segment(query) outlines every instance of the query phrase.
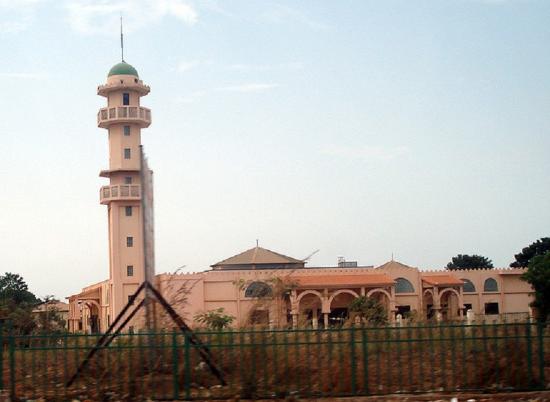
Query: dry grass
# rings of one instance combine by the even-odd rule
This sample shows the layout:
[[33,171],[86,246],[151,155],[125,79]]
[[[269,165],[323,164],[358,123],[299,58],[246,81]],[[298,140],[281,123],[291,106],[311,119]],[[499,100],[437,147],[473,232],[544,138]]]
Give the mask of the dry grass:
[[[332,395],[414,393],[447,390],[523,390],[546,385],[539,382],[539,362],[542,355],[544,375],[549,379],[550,352],[539,355],[539,343],[534,326],[529,337],[524,324],[510,324],[505,326],[469,327],[460,326],[364,329],[277,331],[248,331],[198,334],[204,344],[209,347],[228,384],[222,387],[203,363],[196,348],[192,346],[186,356],[183,334],[123,335],[108,348],[99,352],[73,386],[66,389],[64,385],[93,343],[93,338],[72,336],[47,342],[45,338],[19,339],[14,357],[16,393],[19,397],[32,398],[45,397],[49,400],[65,400],[71,398],[98,400],[140,400],[142,395],[158,399],[186,398],[186,383],[190,396],[197,399],[240,397],[248,399],[295,396],[312,397]],[[4,382],[9,385],[9,354],[4,351]],[[543,338],[544,351],[550,351],[548,338]]]

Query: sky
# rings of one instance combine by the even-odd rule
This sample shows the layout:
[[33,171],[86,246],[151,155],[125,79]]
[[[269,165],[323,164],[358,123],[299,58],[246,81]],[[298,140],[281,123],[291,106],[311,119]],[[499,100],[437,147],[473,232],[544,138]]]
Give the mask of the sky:
[[424,269],[441,269],[457,254],[482,254],[504,268],[522,248],[550,232],[550,0],[342,1],[88,0],[0,0],[0,228],[1,272],[19,272],[38,296],[53,295],[63,298],[108,277],[107,208],[99,204],[99,188],[108,182],[97,174],[108,167],[107,132],[96,125],[96,112],[106,101],[95,93],[111,66],[120,60],[119,15],[124,14],[125,60],[135,67],[152,92],[141,103],[152,110],[153,124],[142,132],[142,141],[155,175],[156,272],[201,271],[218,261],[255,246],[257,238],[260,246],[300,259],[319,249],[307,266],[334,266],[339,255],[363,265],[379,265],[391,259]]

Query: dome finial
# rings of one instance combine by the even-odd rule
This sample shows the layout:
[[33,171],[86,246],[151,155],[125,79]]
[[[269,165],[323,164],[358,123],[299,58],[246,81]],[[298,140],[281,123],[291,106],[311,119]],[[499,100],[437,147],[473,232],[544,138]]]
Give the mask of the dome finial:
[[121,12],[120,19],[120,30],[121,48],[121,61],[124,62],[124,55],[123,38],[123,27],[122,18],[122,14]]

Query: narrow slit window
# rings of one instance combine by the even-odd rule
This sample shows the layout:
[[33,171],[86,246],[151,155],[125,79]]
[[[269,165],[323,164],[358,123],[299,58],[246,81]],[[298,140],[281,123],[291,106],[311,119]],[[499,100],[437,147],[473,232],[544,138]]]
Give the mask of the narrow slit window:
[[123,93],[123,105],[127,106],[128,105],[130,104],[130,94],[128,93]]
[[125,209],[125,215],[128,217],[132,216],[132,206],[126,206]]
[[124,136],[130,136],[131,132],[131,130],[130,126],[124,126],[123,130]]
[[132,277],[134,274],[134,269],[133,265],[128,265],[127,268],[127,275],[128,277]]
[[127,243],[127,247],[133,247],[133,237],[129,236],[126,239]]
[[131,149],[129,148],[125,148],[124,151],[124,159],[131,159]]
[[132,177],[130,176],[126,176],[124,180],[124,183],[127,184],[132,184]]

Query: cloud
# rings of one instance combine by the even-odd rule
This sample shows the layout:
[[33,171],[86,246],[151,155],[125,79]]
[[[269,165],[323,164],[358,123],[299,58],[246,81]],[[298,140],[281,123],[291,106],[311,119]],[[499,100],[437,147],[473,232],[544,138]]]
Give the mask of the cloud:
[[274,23],[283,23],[289,21],[297,22],[315,31],[325,31],[332,28],[330,25],[313,19],[303,12],[295,8],[284,5],[278,4],[266,13],[264,13],[262,17],[269,22]]
[[183,0],[120,0],[116,1],[96,0],[74,0],[66,2],[66,8],[68,12],[68,19],[71,26],[75,31],[86,34],[102,34],[111,35],[118,31],[120,15],[124,17],[124,31],[129,32],[135,31],[149,25],[160,22],[164,18],[169,16],[175,18],[188,25],[197,23],[198,15],[195,9]]
[[0,0],[0,33],[15,33],[23,31],[31,25],[35,18],[37,5],[43,1],[41,0]]
[[409,148],[403,146],[397,147],[369,146],[360,146],[356,147],[352,146],[330,145],[326,145],[321,151],[322,154],[350,159],[360,159],[367,160],[388,161],[411,154]]
[[218,91],[243,92],[241,93],[258,92],[262,92],[276,88],[280,85],[277,84],[267,83],[245,83],[247,84],[242,84],[217,88]]
[[194,60],[196,61],[183,61],[179,63],[176,69],[179,72],[186,72],[191,70],[197,67],[201,64],[201,62]]

